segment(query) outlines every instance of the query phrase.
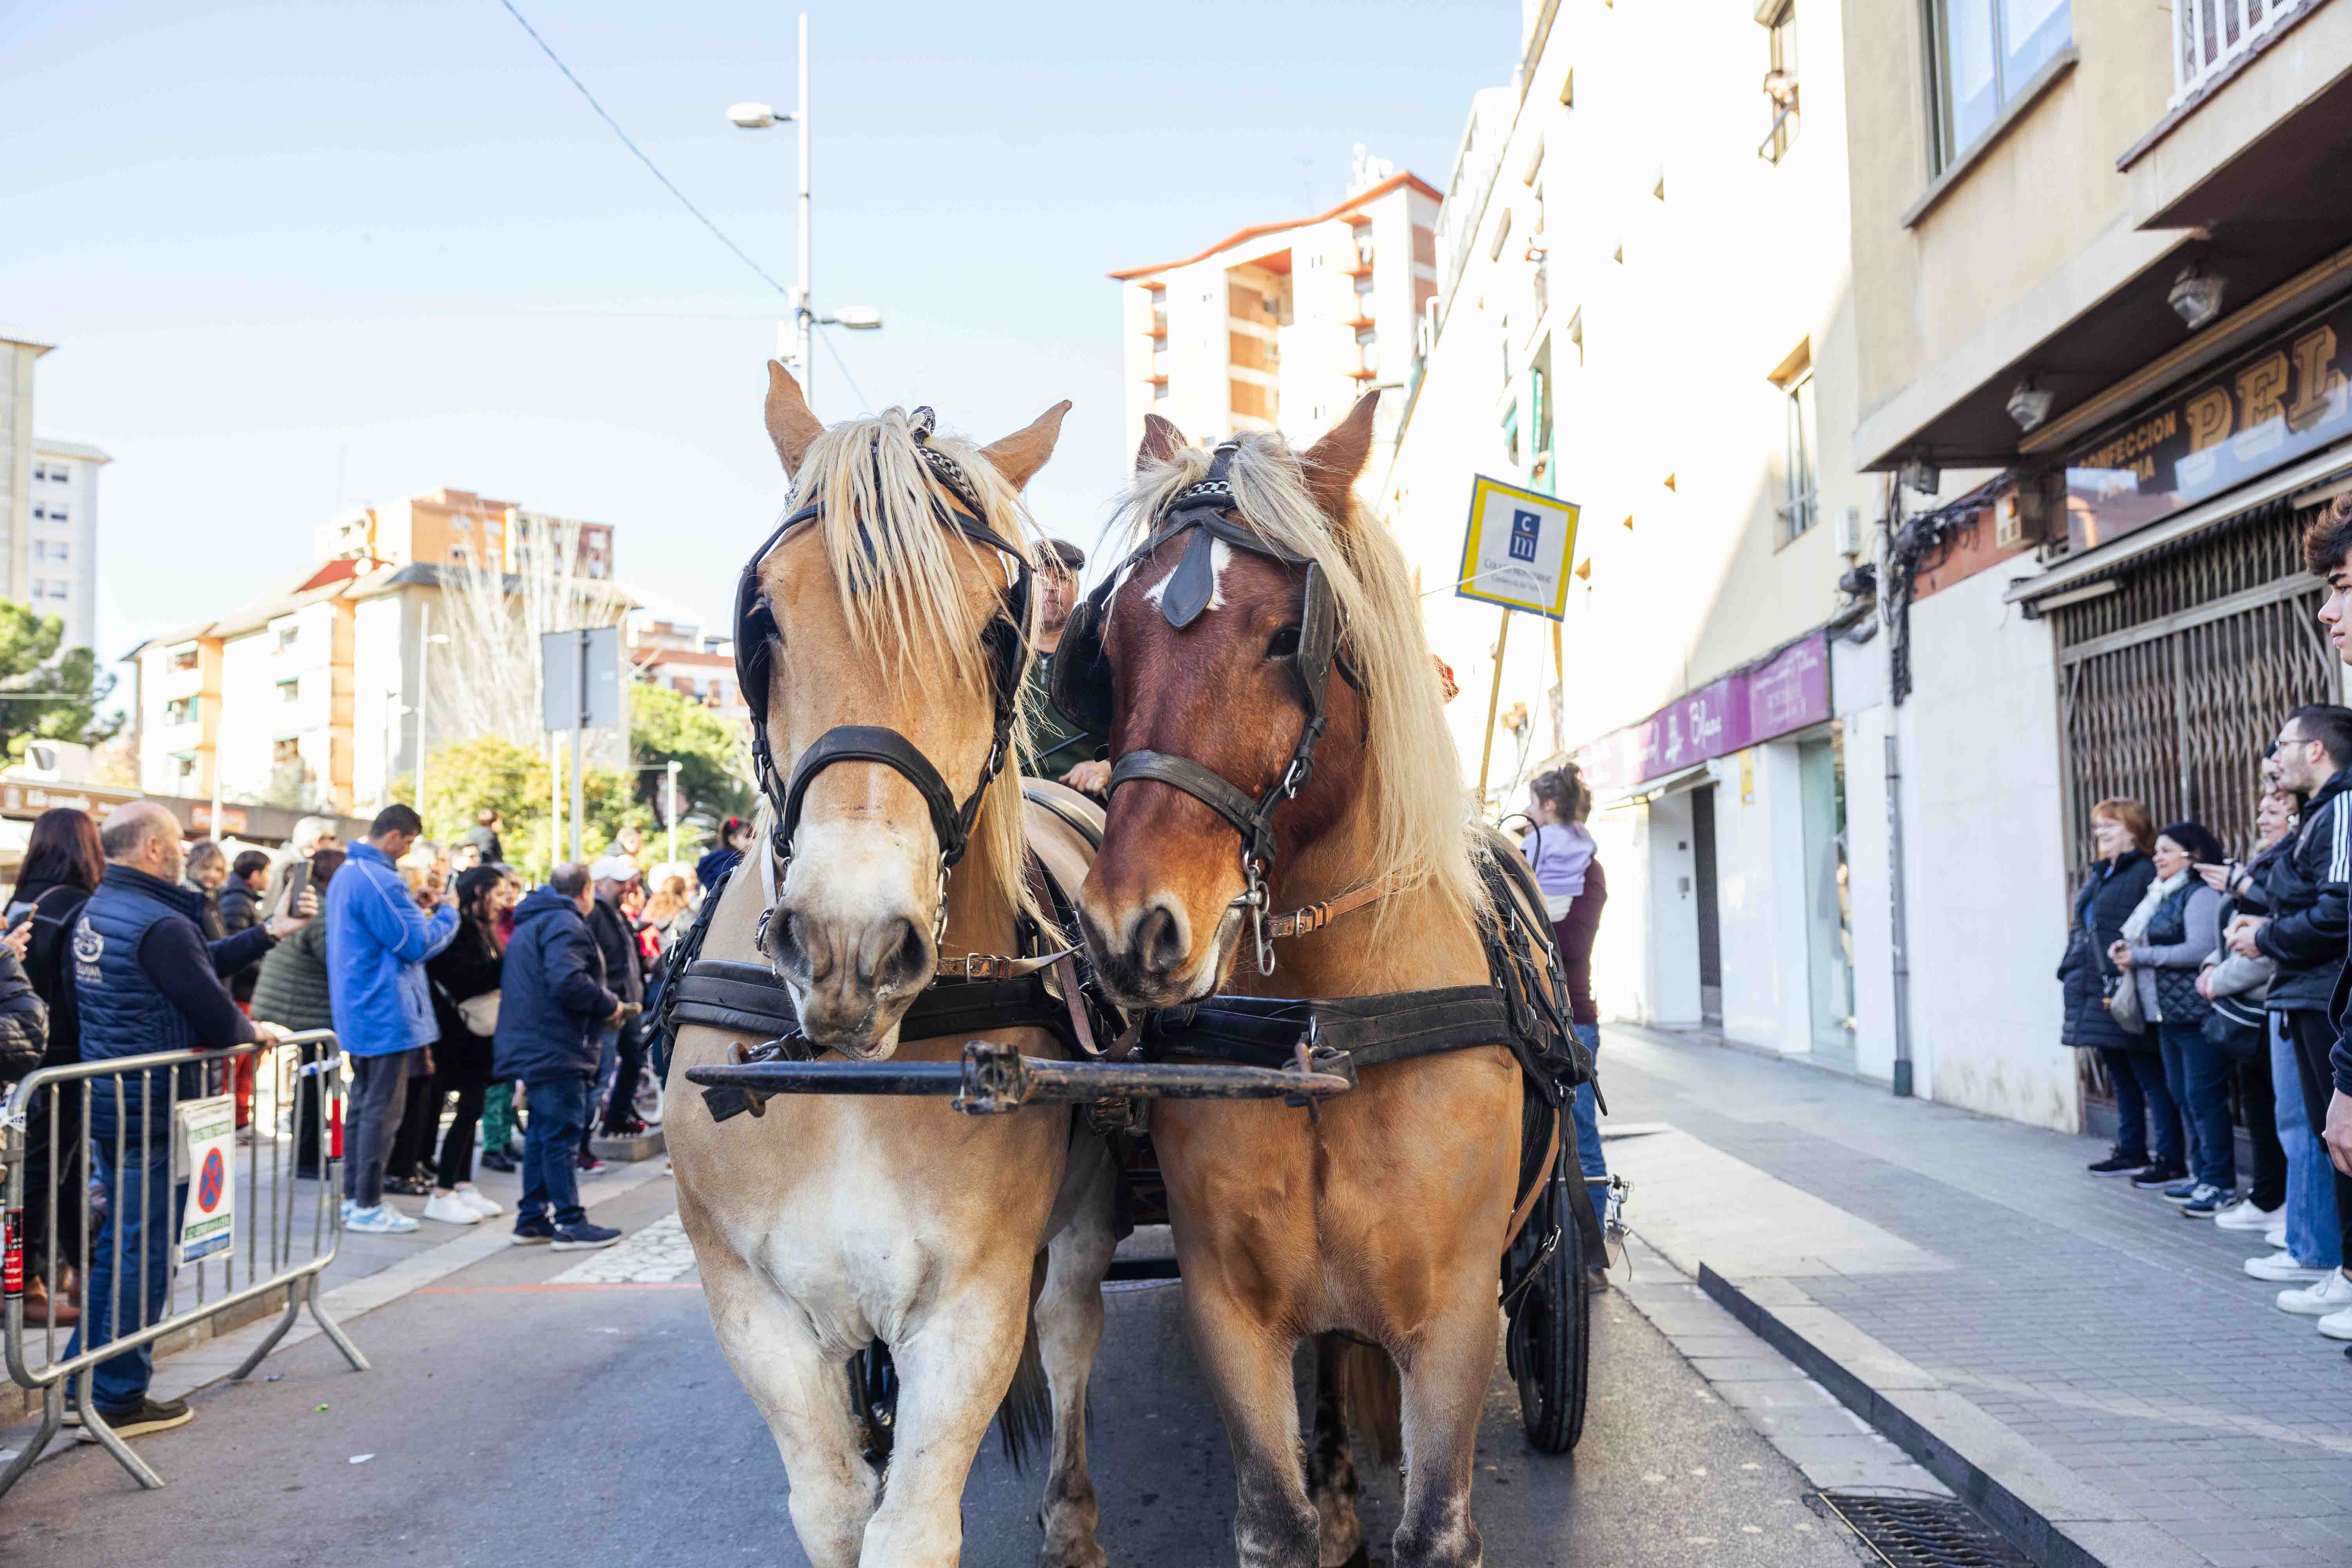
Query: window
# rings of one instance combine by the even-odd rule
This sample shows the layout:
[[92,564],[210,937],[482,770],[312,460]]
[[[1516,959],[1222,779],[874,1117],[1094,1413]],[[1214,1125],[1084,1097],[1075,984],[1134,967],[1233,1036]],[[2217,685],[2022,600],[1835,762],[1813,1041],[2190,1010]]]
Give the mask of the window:
[[41,466],[36,466],[32,476],[35,480],[38,481],[47,479],[47,474],[46,468]]
[[48,516],[47,510],[42,505],[36,505],[33,509],[33,516],[36,521],[44,520]]
[[1502,423],[1502,428],[1506,462],[1516,468],[1520,463],[1520,441],[1518,423],[1518,410],[1515,403],[1505,414]]
[[1787,153],[1796,139],[1799,128],[1799,96],[1795,0],[1785,0],[1766,23],[1769,35],[1769,67],[1762,85],[1772,118],[1765,138],[1757,152],[1766,162],[1777,164]]
[[1815,425],[1813,384],[1809,363],[1783,386],[1786,431],[1784,503],[1780,510],[1781,542],[1791,541],[1810,529],[1818,519],[1817,467],[1814,440]]
[[196,773],[196,759],[193,753],[176,753],[172,757],[175,784],[180,786],[193,786]]
[[277,696],[281,704],[289,704],[299,702],[300,696],[300,680],[299,676],[278,680],[276,684]]
[[277,649],[281,652],[292,649],[299,643],[300,628],[298,625],[284,625],[277,629]]
[[1931,0],[1937,169],[1948,167],[1985,134],[2004,108],[2071,42],[2071,0]]
[[[68,509],[63,505],[52,503],[48,510],[49,520],[58,522],[68,521]],[[39,515],[37,509],[36,516]]]
[[272,754],[273,766],[279,767],[301,763],[299,737],[281,737],[273,741]]
[[169,656],[171,671],[175,672],[184,672],[196,669],[199,662],[199,650],[194,644],[173,649]]
[[192,695],[168,701],[165,705],[165,719],[168,723],[180,724],[198,721],[201,716],[201,698]]
[[72,470],[68,465],[52,463],[48,469],[48,478],[55,482],[63,483],[70,483]]

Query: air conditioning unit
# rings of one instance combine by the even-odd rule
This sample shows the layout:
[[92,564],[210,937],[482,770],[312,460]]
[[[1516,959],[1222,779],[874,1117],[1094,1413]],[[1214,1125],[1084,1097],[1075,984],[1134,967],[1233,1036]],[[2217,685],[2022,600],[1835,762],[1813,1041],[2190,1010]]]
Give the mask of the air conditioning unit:
[[1863,532],[1860,508],[1849,506],[1839,510],[1835,517],[1834,529],[1835,549],[1840,555],[1849,558],[1856,557],[1863,553]]

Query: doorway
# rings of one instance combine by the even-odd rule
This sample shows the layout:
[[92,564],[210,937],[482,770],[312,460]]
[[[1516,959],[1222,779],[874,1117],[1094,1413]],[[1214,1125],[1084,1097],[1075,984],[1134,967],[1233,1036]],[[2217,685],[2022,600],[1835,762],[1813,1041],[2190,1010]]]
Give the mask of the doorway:
[[1693,859],[1702,1022],[1718,1029],[1724,1021],[1719,910],[1717,890],[1715,784],[1704,784],[1692,792]]
[[1828,738],[1801,742],[1798,748],[1805,877],[1805,924],[1808,957],[1811,1050],[1817,1063],[1852,1072],[1855,1063],[1854,978],[1842,725],[1834,725]]

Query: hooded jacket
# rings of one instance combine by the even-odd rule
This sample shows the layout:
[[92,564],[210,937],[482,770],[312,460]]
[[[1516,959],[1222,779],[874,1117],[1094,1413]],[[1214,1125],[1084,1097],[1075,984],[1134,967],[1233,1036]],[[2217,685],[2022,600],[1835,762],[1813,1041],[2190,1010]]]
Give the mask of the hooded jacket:
[[2272,916],[2257,935],[2256,947],[2279,964],[2265,1003],[2271,1012],[2328,1009],[2347,954],[2347,884],[2352,884],[2352,810],[2344,798],[2352,786],[2352,768],[2331,776],[2306,806],[2291,851],[2267,861],[2260,887],[2261,900]]
[[603,982],[601,956],[577,904],[548,885],[534,889],[516,908],[514,934],[503,955],[498,1026],[494,1040],[494,1078],[538,1083],[593,1075],[598,1066],[601,1030],[621,1002]]
[[372,844],[355,842],[328,888],[328,965],[336,1026],[343,1051],[353,1056],[384,1056],[435,1043],[437,1034],[423,962],[447,945],[457,933],[457,909],[446,903],[428,917],[420,910],[390,858]]

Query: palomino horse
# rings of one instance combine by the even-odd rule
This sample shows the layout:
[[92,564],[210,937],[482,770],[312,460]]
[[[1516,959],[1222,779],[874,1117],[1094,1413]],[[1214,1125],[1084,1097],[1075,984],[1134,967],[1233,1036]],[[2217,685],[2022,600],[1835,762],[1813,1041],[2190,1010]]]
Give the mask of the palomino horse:
[[[1350,494],[1370,447],[1373,396],[1302,456],[1271,435],[1225,443],[1216,466],[1232,489],[1217,527],[1163,538],[1112,594],[1100,632],[1113,679],[1112,752],[1121,762],[1102,847],[1085,885],[1081,911],[1097,973],[1123,1005],[1169,1008],[1220,991],[1339,999],[1490,982],[1477,922],[1486,899],[1472,860],[1455,750],[1402,552]],[[1340,1334],[1380,1347],[1400,1374],[1406,1492],[1393,1546],[1398,1568],[1478,1564],[1483,1543],[1469,1511],[1475,1437],[1496,1351],[1499,1262],[1515,1220],[1522,1092],[1520,1068],[1499,1042],[1367,1068],[1358,1088],[1308,1112],[1273,1101],[1153,1104],[1150,1128],[1166,1184],[1193,1341],[1226,1424],[1238,1477],[1236,1542],[1244,1568],[1302,1568],[1362,1560],[1340,1402],[1328,1386],[1318,1402],[1318,1438],[1306,1473],[1290,1365],[1299,1339],[1318,1334],[1326,1384],[1342,1362]],[[1171,502],[1211,479],[1213,458],[1151,417],[1122,514],[1146,543]],[[1283,945],[1277,981],[1245,963],[1249,908],[1308,906],[1384,887],[1376,902]],[[1272,819],[1272,881],[1260,892],[1234,849],[1253,801]],[[1195,763],[1231,786],[1216,807],[1169,774]],[[1328,721],[1303,785],[1287,794],[1310,715]]]
[[[1102,1138],[1074,1135],[1067,1105],[971,1118],[936,1100],[778,1096],[754,1115],[716,1121],[684,1069],[721,1061],[744,1035],[689,1025],[677,1038],[667,1131],[683,1223],[694,1245],[718,1341],[772,1432],[788,1473],[793,1525],[816,1568],[945,1568],[961,1556],[960,1497],[990,1418],[1036,1357],[1050,1386],[1055,1436],[1043,1518],[1047,1568],[1103,1565],[1084,1449],[1085,1390],[1103,1324],[1098,1289],[1113,1247],[1111,1164]],[[1031,534],[1017,492],[1051,455],[1066,403],[985,450],[938,435],[895,411],[824,429],[782,367],[772,364],[766,423],[806,519],[788,524],[756,569],[766,668],[765,734],[793,779],[797,819],[779,836],[773,773],[761,841],[730,882],[702,942],[704,957],[769,964],[786,987],[810,1045],[853,1060],[952,1059],[967,1034],[900,1045],[898,1026],[948,956],[1019,954],[1019,925],[1040,921],[1024,873],[1024,803],[1016,770],[993,772],[1003,645],[1017,692],[1032,629],[1008,587],[1025,574]],[[940,816],[898,765],[851,753],[799,777],[813,742],[847,724],[896,731],[968,808],[969,850],[948,869]],[[901,1384],[887,1473],[869,1462],[845,1366],[877,1339],[889,1346]],[[976,1031],[1050,1056],[1059,1049],[1042,1029]]]

